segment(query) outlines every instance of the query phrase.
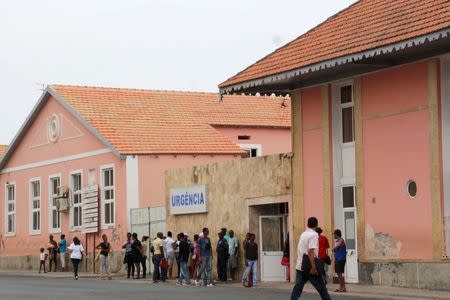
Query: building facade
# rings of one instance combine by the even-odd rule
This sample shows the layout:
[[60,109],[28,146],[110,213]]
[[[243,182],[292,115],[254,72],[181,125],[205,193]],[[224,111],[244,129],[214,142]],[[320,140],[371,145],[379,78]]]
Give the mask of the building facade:
[[450,70],[450,5],[448,1],[396,1],[362,0],[345,9],[294,41],[274,52],[220,85],[222,94],[249,92],[290,94],[292,99],[293,149],[292,241],[295,246],[309,216],[317,216],[329,239],[335,228],[342,229],[347,245],[346,280],[351,282],[436,289],[450,289],[450,196],[449,192]]
[[[145,207],[160,215],[160,222],[155,230],[165,230],[165,193],[164,172],[170,168],[204,164],[290,149],[290,107],[282,105],[285,100],[246,96],[230,97],[231,102],[219,102],[218,94],[59,86],[48,86],[21,129],[5,153],[0,163],[0,171],[2,231],[0,255],[0,267],[29,269],[38,266],[39,249],[45,246],[51,233],[58,240],[62,232],[70,239],[77,235],[91,254],[103,233],[110,238],[114,252],[112,256],[112,272],[118,272],[123,268],[121,250],[126,233],[133,229],[133,216],[141,214]],[[266,118],[245,118],[249,113],[238,101],[240,97],[252,98],[257,103],[266,105],[266,110],[262,113]],[[271,148],[267,141],[279,136],[281,140],[277,148]],[[93,188],[99,200],[96,205],[87,200]],[[147,226],[140,234],[150,234],[149,224],[134,224]],[[192,102],[200,101],[204,104],[193,108]],[[92,262],[88,256],[90,269]]]

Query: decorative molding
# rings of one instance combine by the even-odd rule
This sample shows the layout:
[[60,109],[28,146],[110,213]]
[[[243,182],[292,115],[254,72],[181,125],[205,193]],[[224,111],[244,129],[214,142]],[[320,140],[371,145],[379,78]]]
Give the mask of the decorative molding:
[[32,163],[19,166],[2,169],[0,173],[1,174],[11,173],[24,170],[40,167],[56,164],[69,161],[81,159],[114,152],[111,149],[106,148],[87,152],[81,153],[73,155],[56,158],[54,159],[37,162]]
[[289,71],[283,72],[253,80],[245,81],[241,83],[234,84],[227,87],[220,88],[220,95],[227,94],[254,87],[261,86],[265,84],[272,84],[305,74],[335,67],[350,63],[354,63],[366,58],[370,58],[396,51],[402,50],[423,44],[426,42],[432,42],[446,37],[450,35],[450,27],[445,29],[396,43],[380,47],[365,51],[344,56],[328,60]]
[[86,128],[96,137],[118,157],[122,157],[122,154],[103,136],[80,115],[77,111],[64,101],[60,95],[48,85],[35,105],[25,121],[11,143],[1,159],[0,160],[0,170],[4,167],[18,145],[25,135],[27,131],[39,114],[39,113],[49,98],[52,97],[61,105],[71,114]]
[[[34,145],[32,142],[32,145],[28,148],[31,149],[35,149],[47,146],[58,142],[62,142],[71,140],[83,137],[84,135],[80,128],[79,128],[63,114],[61,112],[58,116],[58,117],[60,121],[59,133],[59,137],[53,143],[49,138],[49,134],[46,132],[47,141],[45,143],[39,144]],[[78,134],[71,136],[65,137],[63,136],[64,132],[64,124],[63,120],[71,124],[70,125],[78,132]],[[49,122],[51,121],[52,117],[52,116],[47,118],[44,124],[42,124],[39,130],[44,130],[44,129],[48,131]],[[35,136],[39,138],[40,135]]]

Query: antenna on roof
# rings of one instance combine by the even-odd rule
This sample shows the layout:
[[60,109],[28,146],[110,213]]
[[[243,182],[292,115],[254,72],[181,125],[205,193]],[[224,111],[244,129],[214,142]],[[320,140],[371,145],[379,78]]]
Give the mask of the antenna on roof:
[[40,86],[39,89],[39,90],[43,92],[44,90],[45,92],[45,84],[43,83],[34,83],[39,86]]

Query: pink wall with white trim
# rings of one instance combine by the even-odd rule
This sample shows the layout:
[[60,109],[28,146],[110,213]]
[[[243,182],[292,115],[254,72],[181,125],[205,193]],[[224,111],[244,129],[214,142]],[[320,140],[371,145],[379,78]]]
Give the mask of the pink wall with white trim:
[[[70,171],[82,170],[82,177],[83,185],[88,185],[88,169],[96,169],[96,182],[100,184],[100,166],[114,164],[115,169],[116,207],[116,230],[106,230],[101,233],[107,233],[109,237],[114,236],[113,246],[116,251],[120,248],[120,241],[126,231],[126,215],[119,213],[126,209],[125,161],[111,153],[107,153],[81,159],[46,165],[0,175],[0,184],[2,204],[0,208],[2,241],[5,247],[0,248],[0,255],[12,256],[27,255],[38,255],[40,246],[45,248],[50,232],[49,227],[50,199],[49,190],[50,176],[61,173],[61,185],[70,186]],[[105,146],[57,102],[50,98],[45,105],[9,161],[6,167],[11,168],[22,166],[29,163],[50,160],[106,148]],[[30,178],[41,177],[41,234],[30,235],[30,197],[29,193],[30,187]],[[16,188],[16,231],[15,236],[5,237],[5,188],[7,182],[15,182]],[[59,141],[52,143],[47,141],[47,125],[49,117],[54,114],[58,115],[62,124],[62,131]],[[62,213],[61,222],[61,231],[52,233],[58,241],[60,233],[65,233],[69,242],[76,235],[84,242],[84,235],[79,231],[71,231],[69,227],[69,213]]]
[[[37,119],[33,122],[24,138],[16,149],[14,155],[9,159],[5,168],[14,167],[30,163],[48,160],[64,156],[68,156],[77,154],[106,148],[106,146],[87,129],[60,104],[51,96],[46,105],[41,110]],[[59,117],[61,126],[61,135],[58,142],[53,144],[48,138],[48,133],[47,128],[49,119],[55,114]]]

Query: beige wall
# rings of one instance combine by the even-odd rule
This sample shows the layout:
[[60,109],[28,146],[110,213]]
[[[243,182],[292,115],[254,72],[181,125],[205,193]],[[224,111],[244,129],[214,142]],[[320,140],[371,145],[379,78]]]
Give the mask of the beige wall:
[[[188,232],[192,236],[201,232],[203,227],[209,227],[213,245],[217,244],[217,234],[222,227],[233,229],[240,242],[249,230],[250,222],[249,214],[253,211],[252,205],[286,202],[290,202],[291,184],[291,154],[278,154],[254,158],[249,158],[236,161],[221,162],[203,166],[166,171],[166,181],[167,229],[175,232]],[[170,214],[169,197],[170,188],[179,187],[185,187],[199,184],[207,184],[208,213],[185,215],[174,215]],[[241,272],[244,267],[240,267]]]

